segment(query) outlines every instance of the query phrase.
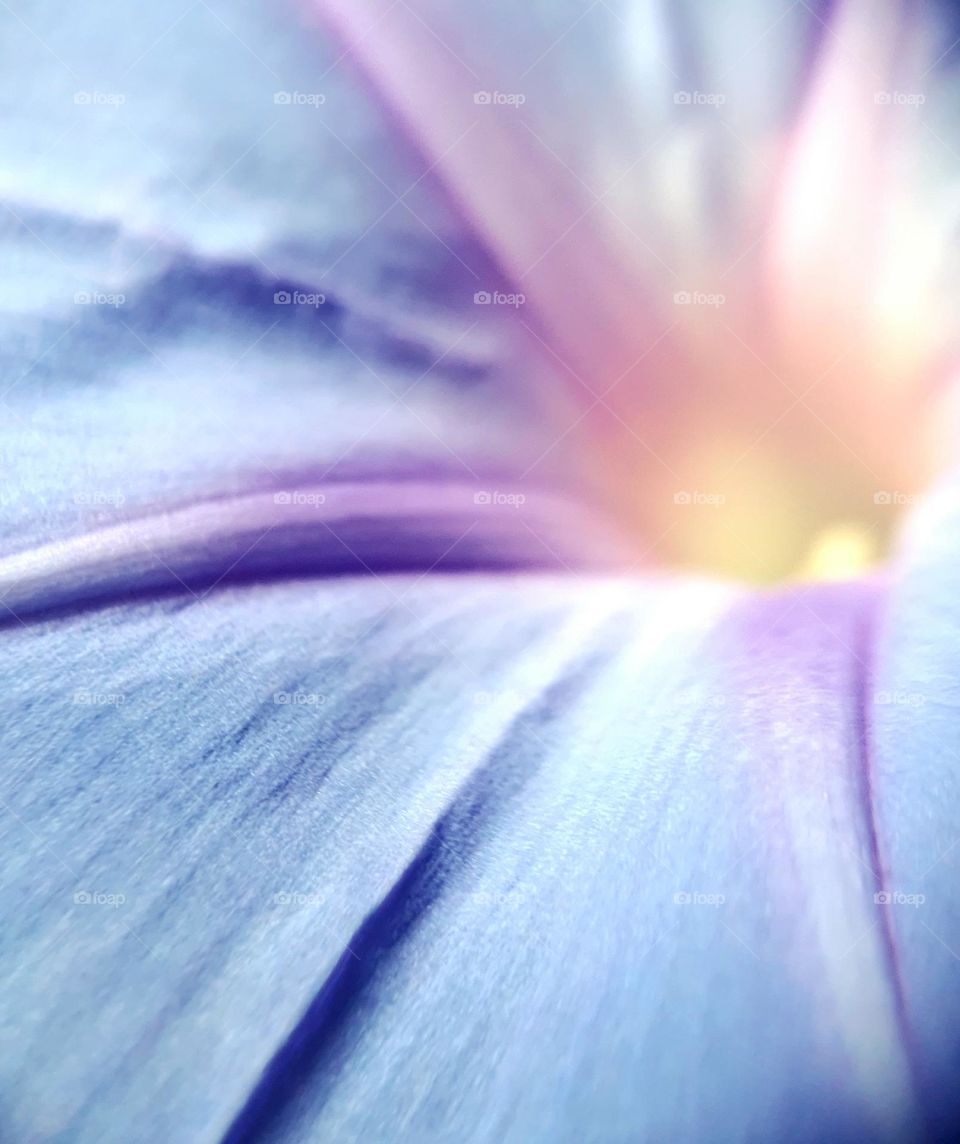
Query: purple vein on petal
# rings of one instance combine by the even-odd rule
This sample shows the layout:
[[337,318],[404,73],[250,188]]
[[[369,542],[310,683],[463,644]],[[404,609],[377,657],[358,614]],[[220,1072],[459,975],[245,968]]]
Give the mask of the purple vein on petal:
[[[805,905],[806,940],[820,952],[819,1002],[845,1044],[853,1076],[893,1139],[914,1138],[901,1133],[916,1121],[916,1072],[896,953],[875,895],[882,883],[881,848],[876,827],[869,754],[864,745],[864,696],[871,677],[870,657],[883,585],[867,581],[842,584],[807,586],[753,598],[735,615],[723,642],[739,647],[734,663],[739,676],[726,680],[741,702],[735,727],[750,726],[763,737],[766,766],[746,776],[745,796],[752,785],[780,809],[782,839],[764,841],[772,849],[766,863],[779,897],[787,891],[778,884],[789,871]],[[803,690],[795,687],[798,667],[806,675]]]
[[324,981],[294,1029],[273,1055],[243,1108],[222,1139],[221,1144],[236,1144],[265,1138],[282,1119],[301,1087],[312,1088],[312,1099],[319,1102],[336,1084],[336,1058],[353,1025],[362,1025],[364,1004],[387,964],[432,909],[439,908],[471,870],[471,859],[512,802],[517,801],[545,763],[544,741],[533,728],[548,723],[554,711],[567,707],[589,684],[596,672],[615,660],[624,639],[624,617],[617,614],[599,626],[596,635],[598,647],[588,647],[557,676],[546,680],[543,692],[516,714],[500,741],[465,779],[439,813],[419,850],[345,945],[343,954]]
[[46,544],[0,559],[0,623],[42,613],[158,592],[183,591],[198,597],[226,580],[316,575],[471,570],[614,568],[628,559],[621,542],[580,507],[550,494],[478,492],[475,484],[398,482],[304,483],[294,490],[250,493],[170,507],[81,535]]
[[[875,786],[874,727],[870,717],[876,676],[876,632],[881,622],[885,598],[877,586],[873,588],[875,595],[872,607],[860,617],[853,650],[860,669],[856,679],[854,709],[857,723],[856,740],[859,748],[861,793],[869,865],[872,869],[876,895],[889,891],[890,865],[887,861],[879,827]],[[894,1015],[899,1031],[906,1061],[916,1090],[920,1091],[920,1073],[916,1040],[904,986],[902,961],[889,910],[880,910],[881,955],[886,959],[891,990]]]

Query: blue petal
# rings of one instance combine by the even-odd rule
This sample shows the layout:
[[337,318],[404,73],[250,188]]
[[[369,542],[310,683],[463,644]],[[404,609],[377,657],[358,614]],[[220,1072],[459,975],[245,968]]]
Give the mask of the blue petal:
[[958,562],[960,507],[955,480],[917,511],[900,560],[892,575],[894,585],[885,612],[869,699],[875,776],[874,794],[887,898],[881,913],[888,931],[909,1043],[917,1059],[918,1075],[941,1138],[948,1139],[956,1121],[956,1078],[960,1062],[960,862],[960,774],[957,763],[960,746],[960,643],[960,566]]
[[[298,571],[343,571],[301,516],[273,532],[254,588],[227,584],[264,502],[299,480],[431,474],[447,465],[463,483],[537,467],[546,446],[523,420],[510,335],[470,306],[473,285],[497,274],[415,161],[393,147],[379,119],[335,66],[324,84],[340,138],[328,138],[309,103],[279,117],[276,91],[313,91],[321,47],[253,2],[143,11],[102,1],[72,16],[36,4],[3,16],[8,83],[30,92],[5,130],[8,265],[3,311],[4,460],[5,618],[0,640],[4,932],[0,941],[0,1136],[81,1144],[242,1140],[902,1140],[949,1127],[958,1013],[953,671],[955,553],[942,530],[920,540],[889,593],[866,586],[802,589],[758,598],[699,584],[611,579],[404,577],[273,582]],[[355,542],[378,570],[404,567],[380,520]],[[416,550],[424,570],[459,536],[447,515]],[[327,295],[314,313],[273,300],[298,290]],[[218,503],[248,515],[186,531]],[[181,597],[114,602],[158,591],[164,568]],[[410,191],[409,210],[381,231],[382,214]],[[76,293],[124,295],[116,306],[75,302]],[[146,561],[129,557],[141,540],[162,544]],[[73,97],[123,93],[122,104]]]
[[[0,386],[3,474],[0,526],[6,552],[72,535],[158,507],[324,478],[443,474],[487,490],[491,479],[547,479],[560,469],[556,423],[532,416],[542,367],[519,355],[518,336],[503,308],[474,305],[474,293],[499,281],[488,256],[457,219],[420,161],[397,144],[385,119],[338,60],[334,44],[260,3],[199,4],[131,19],[125,2],[96,0],[71,15],[37,3],[20,12],[0,9],[5,84],[16,93],[2,128],[3,180],[0,186]],[[322,94],[323,105],[276,103],[277,93]]]
[[195,604],[141,604],[4,632],[3,803],[8,869],[1,979],[10,1040],[1,1059],[7,1129],[14,1138],[83,1141],[331,1140],[910,1139],[919,1117],[885,934],[873,898],[880,886],[860,740],[862,663],[875,593],[862,587],[819,588],[748,600],[702,585],[443,578],[292,584],[220,591]]

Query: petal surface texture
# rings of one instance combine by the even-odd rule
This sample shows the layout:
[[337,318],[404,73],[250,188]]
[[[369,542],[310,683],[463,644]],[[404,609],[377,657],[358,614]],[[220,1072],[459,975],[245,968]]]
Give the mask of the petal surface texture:
[[4,82],[21,93],[0,125],[0,260],[0,400],[4,414],[0,469],[0,537],[5,555],[185,502],[267,491],[297,492],[324,480],[410,477],[473,483],[474,491],[518,492],[522,473],[546,482],[560,470],[559,428],[537,397],[545,370],[520,352],[509,307],[474,304],[474,294],[500,284],[489,258],[448,207],[425,166],[398,143],[381,111],[342,65],[330,37],[306,36],[298,13],[256,0],[216,0],[132,17],[123,0],[97,0],[71,16],[36,1],[0,12]]
[[[693,20],[694,4],[473,4],[465,24],[440,0],[327,2],[326,19],[371,49],[348,65],[315,3],[209,0],[150,6],[95,0],[72,13],[25,0],[0,7],[4,81],[21,94],[0,127],[0,406],[0,846],[0,1140],[24,1144],[448,1144],[627,1144],[950,1139],[960,1022],[957,803],[958,514],[952,492],[924,510],[887,580],[752,593],[712,582],[646,575],[574,502],[590,452],[565,449],[596,397],[630,376],[627,427],[659,475],[670,529],[698,470],[671,471],[637,433],[671,433],[679,351],[673,331],[674,286],[694,288],[703,242],[723,269],[779,209],[771,185],[829,5],[771,5],[768,74],[740,67],[742,30]],[[427,85],[403,84],[427,56],[449,69],[462,100],[431,120]],[[743,133],[720,157],[703,95],[723,86]],[[520,278],[536,307],[493,305]],[[761,0],[741,5],[744,28],[765,27]],[[803,175],[820,153],[801,147],[792,162]],[[650,498],[650,483],[622,481],[622,492]],[[383,91],[359,78],[379,67]]]
[[875,673],[869,692],[876,817],[883,869],[887,921],[909,1025],[907,1032],[934,1125],[944,1140],[956,1126],[956,1077],[960,1062],[960,907],[956,888],[960,885],[960,784],[958,707],[960,703],[960,565],[957,560],[960,531],[960,504],[955,480],[919,507],[911,522],[891,594],[880,624]]
[[400,578],[232,587],[196,600],[124,606],[4,630],[3,823],[7,861],[2,966],[4,1130],[15,1140],[664,1140],[918,1139],[921,1130],[903,1001],[934,1063],[943,1066],[946,1041],[921,974],[902,997],[883,909],[869,774],[864,770],[862,689],[877,592],[866,586],[824,586],[753,598],[705,585],[541,578]]

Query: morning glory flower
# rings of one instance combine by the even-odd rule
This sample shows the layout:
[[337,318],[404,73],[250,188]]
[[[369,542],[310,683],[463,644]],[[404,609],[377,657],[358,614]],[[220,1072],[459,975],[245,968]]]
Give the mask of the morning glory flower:
[[525,6],[393,0],[213,0],[137,11],[111,0],[66,13],[40,0],[3,9],[2,213],[0,591],[4,856],[0,1137],[21,1142],[950,1140],[960,1026],[956,707],[960,509],[952,436],[953,41],[947,7],[880,0],[822,4],[548,0]]

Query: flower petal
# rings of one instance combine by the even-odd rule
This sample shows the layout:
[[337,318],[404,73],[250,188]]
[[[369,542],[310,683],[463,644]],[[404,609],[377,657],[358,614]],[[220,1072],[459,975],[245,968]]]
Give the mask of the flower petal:
[[309,1139],[707,1139],[914,1138],[918,1114],[887,943],[873,897],[880,885],[861,746],[863,665],[876,591],[839,585],[751,599],[701,584],[436,577],[223,589],[187,606],[147,603],[7,630],[0,641],[8,685],[2,729],[8,901],[0,969],[4,1011],[15,1015],[16,1039],[1,1056],[7,1126],[15,1138],[64,1135],[75,1141]]
[[528,484],[570,485],[556,443],[555,397],[543,398],[549,372],[524,354],[504,307],[475,305],[474,293],[498,284],[491,262],[353,79],[336,64],[336,46],[318,38],[307,46],[297,20],[256,4],[201,4],[132,21],[121,0],[94,0],[81,11],[56,15],[43,3],[21,13],[0,9],[5,81],[17,97],[3,125],[0,315],[3,489],[0,517],[5,552],[18,551],[194,500],[290,490],[330,479],[437,478],[517,494]]
[[870,697],[875,805],[884,866],[885,920],[890,936],[910,1041],[916,1056],[925,1099],[933,1114],[939,1138],[949,1139],[957,1124],[955,1077],[960,1053],[960,923],[957,887],[960,883],[960,780],[956,761],[960,742],[960,665],[957,651],[960,620],[957,552],[960,498],[955,478],[914,513],[897,568],[881,631]]

